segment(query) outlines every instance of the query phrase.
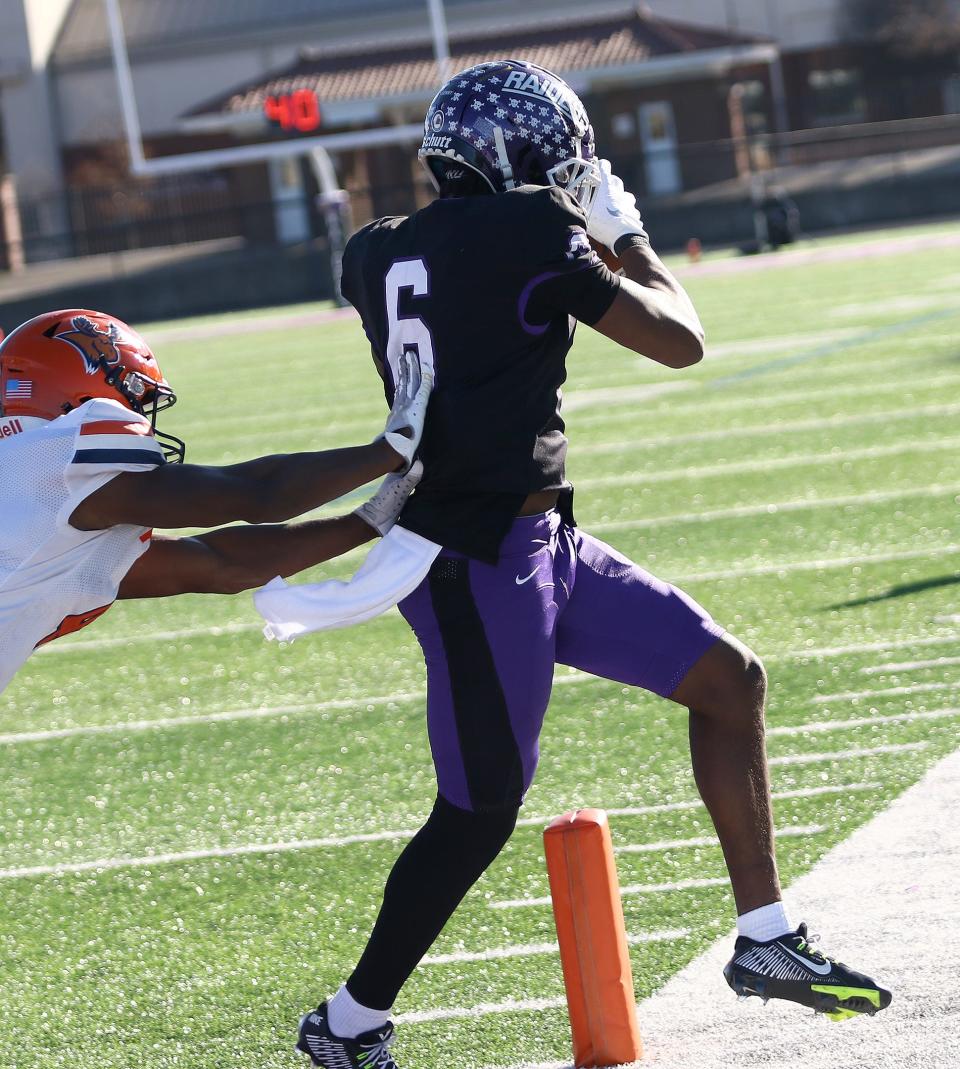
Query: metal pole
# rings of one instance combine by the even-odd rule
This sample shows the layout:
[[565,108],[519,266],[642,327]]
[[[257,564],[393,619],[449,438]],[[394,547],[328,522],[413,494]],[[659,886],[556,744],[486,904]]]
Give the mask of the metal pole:
[[326,148],[318,146],[311,151],[309,158],[318,182],[319,190],[317,202],[325,221],[330,253],[330,265],[334,288],[334,299],[338,306],[343,306],[347,303],[342,294],[341,283],[343,254],[346,242],[346,232],[345,219],[349,203],[349,192],[338,187],[335,169]]
[[135,174],[145,162],[131,70],[124,35],[122,20],[118,0],[104,0],[109,26],[111,44],[131,167]]
[[450,78],[450,63],[449,40],[443,0],[427,0],[430,16],[435,55],[438,69],[439,83],[443,84]]

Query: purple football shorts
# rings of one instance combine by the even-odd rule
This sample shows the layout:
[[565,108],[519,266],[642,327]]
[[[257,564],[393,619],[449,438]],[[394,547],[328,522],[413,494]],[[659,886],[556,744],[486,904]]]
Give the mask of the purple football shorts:
[[557,663],[669,697],[699,659],[724,632],[693,599],[672,585],[662,582],[599,540],[562,522],[557,511],[516,519],[502,546],[499,563],[491,565],[443,550],[421,585],[398,606],[421,644],[427,666],[429,735],[441,796],[460,808],[484,812],[519,804],[532,781],[539,756],[539,739]]

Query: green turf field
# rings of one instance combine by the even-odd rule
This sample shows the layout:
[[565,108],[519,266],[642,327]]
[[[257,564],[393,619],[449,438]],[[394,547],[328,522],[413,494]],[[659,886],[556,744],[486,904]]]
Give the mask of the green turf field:
[[[249,596],[119,605],[93,627],[35,657],[0,700],[0,995],[0,1065],[43,1069],[267,1069],[298,1064],[291,1051],[298,1015],[336,987],[355,961],[375,914],[383,881],[404,837],[427,813],[435,791],[423,720],[422,669],[417,646],[395,612],[361,628],[280,646],[263,642]],[[679,582],[765,658],[770,678],[770,749],[783,876],[793,879],[958,744],[960,503],[960,244],[954,248],[795,267],[785,252],[776,269],[689,279],[711,346],[703,364],[681,373],[660,369],[581,330],[566,392],[579,521],[664,577]],[[659,699],[561,669],[548,718],[540,770],[512,844],[466,902],[400,1000],[396,1058],[405,1069],[455,1065],[465,1069],[567,1060],[570,1048],[558,956],[542,949],[554,939],[540,840],[542,824],[570,806],[607,807],[617,846],[650,846],[619,858],[638,998],[647,995],[733,924],[718,846],[695,844],[711,830],[689,774],[684,712]],[[383,402],[358,322],[347,318],[327,325],[157,343],[158,354],[182,401],[163,425],[186,438],[193,461],[219,463],[267,452],[355,443],[379,431]],[[346,575],[361,558],[354,554],[316,574]],[[828,947],[867,967],[869,950]],[[810,918],[827,935],[830,917]]]

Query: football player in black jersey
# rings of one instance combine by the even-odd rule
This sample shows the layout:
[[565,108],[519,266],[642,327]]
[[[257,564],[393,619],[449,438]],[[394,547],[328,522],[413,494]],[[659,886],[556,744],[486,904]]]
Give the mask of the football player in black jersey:
[[[702,359],[704,335],[692,302],[652,249],[633,198],[594,151],[593,134],[583,105],[563,80],[527,62],[482,63],[448,81],[429,107],[420,155],[437,187],[439,199],[410,217],[379,219],[353,236],[344,255],[343,292],[358,310],[390,398],[401,354],[412,351],[435,370],[435,385],[420,451],[426,473],[401,514],[399,525],[442,548],[419,587],[399,605],[425,651],[429,735],[438,778],[438,796],[429,819],[401,854],[388,879],[378,920],[360,962],[336,996],[302,1019],[298,1046],[318,1065],[393,1067],[389,1012],[398,992],[464,896],[509,839],[537,764],[539,736],[557,662],[653,692],[687,708],[694,776],[723,848],[737,905],[739,938],[726,977],[738,993],[791,999],[840,1017],[887,1006],[890,994],[810,947],[804,926],[793,930],[780,899],[764,735],[765,674],[759,659],[686,595],[575,526],[564,468],[566,445],[559,398],[576,320],[586,323],[615,342],[669,367],[684,368]],[[610,272],[587,239],[612,250],[622,263],[622,276]]]

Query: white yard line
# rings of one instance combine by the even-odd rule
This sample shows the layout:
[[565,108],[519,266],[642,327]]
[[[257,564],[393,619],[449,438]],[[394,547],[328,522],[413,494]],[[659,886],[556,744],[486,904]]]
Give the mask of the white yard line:
[[797,736],[864,727],[875,727],[897,723],[904,723],[930,721],[949,718],[960,715],[960,708],[954,707],[928,711],[916,711],[885,716],[881,715],[842,720],[809,722],[797,725],[768,727],[766,731],[767,737],[784,736]]
[[[614,847],[614,852],[620,854],[657,853],[678,849],[704,847],[719,847],[719,841],[715,835],[683,839],[665,840],[646,843],[619,845]],[[777,839],[810,836],[820,834],[827,830],[826,825],[799,825],[776,829],[775,835]]]
[[643,518],[615,521],[602,521],[585,525],[585,531],[598,532],[657,528],[674,524],[709,522],[726,519],[759,516],[772,516],[783,513],[876,504],[892,501],[953,495],[960,494],[960,484],[934,485],[882,491],[873,491],[860,494],[823,498],[809,498],[778,502],[761,503]]
[[[263,844],[250,844],[130,857],[100,859],[90,861],[33,866],[12,867],[0,870],[0,879],[8,879],[143,867],[213,858],[252,855],[349,846],[356,844],[408,840],[416,830],[402,829],[324,837],[316,839],[286,840]],[[824,785],[815,788],[795,789],[773,794],[774,800],[796,798],[877,789],[877,783],[855,783],[843,785]],[[681,802],[607,810],[608,816],[625,816],[648,815],[702,807],[698,799]],[[546,826],[552,817],[530,817],[518,821],[518,826]]]
[[759,458],[698,466],[688,465],[671,468],[660,468],[648,471],[631,471],[577,480],[577,488],[592,489],[610,486],[616,487],[640,484],[644,485],[667,482],[755,473],[763,473],[795,467],[813,466],[825,467],[857,460],[869,460],[911,454],[938,453],[943,451],[956,452],[960,447],[960,437],[934,439],[926,442],[907,440],[898,443],[816,453],[799,453],[778,457]]
[[[923,648],[940,645],[956,645],[960,639],[956,633],[940,635],[903,638],[817,647],[813,646],[763,656],[765,661],[803,660],[808,658],[823,659],[854,654],[881,652],[886,652],[901,649]],[[960,616],[956,622],[960,624]]]
[[419,690],[411,692],[398,692],[391,695],[330,700],[319,703],[238,709],[198,715],[75,727],[41,731],[0,734],[0,746],[96,735],[133,733],[203,724],[274,718],[289,715],[307,714],[340,709],[358,709],[363,707],[423,700],[426,691]]
[[[429,955],[422,960],[421,965],[442,965],[460,963],[488,961],[558,953],[560,948],[555,941],[542,943],[503,947],[474,952],[462,951],[447,954]],[[666,930],[646,932],[627,936],[627,942],[631,945],[640,945],[657,942],[674,941],[685,938],[690,935],[690,929],[670,929]]]
[[929,742],[921,742],[881,745],[865,748],[852,748],[845,750],[830,752],[785,755],[768,759],[768,766],[773,767],[792,766],[806,764],[860,759],[866,757],[924,750],[929,746]]
[[861,412],[823,417],[770,422],[759,425],[720,427],[700,431],[652,436],[648,438],[629,439],[581,445],[576,448],[576,456],[618,454],[661,446],[673,446],[697,442],[720,441],[727,443],[739,438],[750,437],[781,437],[785,435],[880,423],[886,425],[897,421],[936,416],[948,416],[960,413],[960,404],[933,404],[889,410]]
[[[662,883],[638,884],[621,886],[621,896],[632,896],[648,894],[657,894],[729,885],[729,877],[698,878]],[[551,905],[551,897],[548,895],[540,897],[526,897],[518,899],[494,901],[489,903],[490,908],[500,910]]]
[[811,699],[814,704],[828,704],[832,702],[849,701],[870,698],[885,698],[917,693],[922,693],[956,689],[960,690],[960,682],[938,682],[907,685],[883,689],[839,692],[830,694],[818,694]]
[[[0,745],[11,745],[91,735],[104,735],[195,726],[207,723],[263,719],[287,715],[307,715],[328,709],[349,708],[421,700],[426,696],[424,690],[350,699],[338,699],[318,703],[221,711],[205,714],[147,720],[0,734]],[[763,656],[766,663],[827,658],[853,654],[927,647],[936,645],[955,644],[958,640],[957,635],[942,635],[797,649]],[[592,681],[593,677],[580,672],[555,676],[554,686],[575,685]],[[698,576],[687,577],[688,581],[724,577],[728,574],[705,573]],[[842,558],[839,564],[864,561],[868,558]],[[816,567],[826,566],[827,562],[816,562]],[[959,547],[948,547],[948,552],[955,552]],[[909,556],[927,555],[910,551]],[[903,553],[893,559],[903,559]],[[890,559],[888,554],[881,559]]]
[[[871,554],[867,553],[839,557],[732,567],[682,575],[674,577],[672,581],[683,583],[775,574],[784,575],[799,572],[825,570],[844,567],[922,558],[933,560],[960,553],[960,544],[952,544],[913,549],[895,550]],[[960,622],[960,616],[955,620],[942,619],[938,622],[947,623]]]
[[872,675],[920,670],[930,668],[960,665],[960,657],[943,657],[934,659],[894,662],[888,662],[877,665],[864,667],[859,670],[861,674]]
[[509,1000],[497,1003],[481,1003],[470,1007],[440,1008],[431,1010],[402,1013],[393,1018],[395,1024],[399,1025],[458,1019],[471,1019],[477,1016],[496,1014],[526,1013],[565,1008],[566,998],[554,998],[519,1000]]
[[214,626],[192,627],[162,631],[146,631],[140,634],[54,643],[42,647],[33,654],[44,657],[59,653],[63,654],[92,651],[126,646],[140,642],[149,642],[178,641],[195,637],[207,638],[249,632],[262,631],[263,623],[249,622],[237,622]]

